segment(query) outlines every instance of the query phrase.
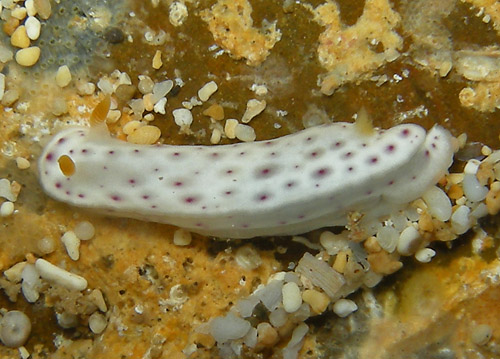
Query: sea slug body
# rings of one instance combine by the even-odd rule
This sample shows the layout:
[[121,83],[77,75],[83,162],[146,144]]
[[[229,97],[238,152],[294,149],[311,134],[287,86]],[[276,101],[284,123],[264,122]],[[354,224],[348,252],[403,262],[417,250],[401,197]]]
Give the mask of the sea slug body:
[[428,133],[418,125],[406,124],[368,134],[361,133],[354,123],[334,123],[307,129],[297,133],[268,141],[211,146],[134,145],[106,136],[96,136],[91,128],[83,127],[68,128],[57,134],[45,148],[39,160],[40,182],[45,191],[55,199],[76,206],[97,209],[112,215],[172,224],[198,233],[220,237],[241,238],[302,233],[322,227],[347,224],[349,212],[357,211],[369,219],[387,215],[420,196],[443,176],[452,162],[453,152],[452,137],[448,131],[438,126],[433,127]]

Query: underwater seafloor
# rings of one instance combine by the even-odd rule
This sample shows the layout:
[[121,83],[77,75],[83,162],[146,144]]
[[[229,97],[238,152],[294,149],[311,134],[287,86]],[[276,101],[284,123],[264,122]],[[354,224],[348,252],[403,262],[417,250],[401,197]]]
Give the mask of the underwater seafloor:
[[[39,257],[87,279],[88,288],[78,293],[43,282],[37,284],[40,297],[26,300],[21,282],[0,278],[0,314],[13,309],[27,313],[33,328],[22,349],[0,345],[0,358],[195,358],[213,358],[221,355],[213,338],[195,329],[212,318],[225,315],[234,304],[251,294],[259,284],[265,284],[272,274],[292,268],[305,252],[318,253],[305,244],[318,242],[320,230],[304,235],[306,240],[291,241],[291,237],[256,238],[249,240],[214,239],[193,234],[191,242],[173,244],[174,226],[104,216],[54,201],[45,194],[38,183],[37,159],[49,137],[67,124],[86,123],[105,94],[112,95],[111,113],[106,121],[112,135],[125,140],[132,130],[146,123],[161,130],[160,144],[213,144],[238,143],[225,132],[224,119],[241,119],[251,98],[265,103],[264,110],[249,121],[258,140],[275,138],[330,121],[351,121],[363,107],[376,127],[387,128],[403,123],[417,123],[428,129],[438,123],[456,136],[467,134],[464,158],[482,157],[482,146],[500,150],[500,6],[497,1],[480,0],[334,1],[198,0],[96,1],[2,0],[0,48],[1,83],[0,176],[20,185],[13,212],[0,217],[0,270],[4,271],[22,261],[32,264]],[[309,330],[300,347],[299,358],[500,358],[500,294],[498,262],[499,215],[483,217],[473,229],[453,241],[434,241],[430,245],[437,253],[429,263],[420,263],[412,255],[401,259],[403,267],[372,289],[362,289],[349,296],[359,308],[344,319],[329,310],[306,320]],[[91,222],[96,235],[80,243],[78,260],[71,260],[60,237],[83,221]],[[291,335],[284,330],[281,338],[256,350],[243,349],[240,358],[278,358]],[[143,103],[155,84],[169,79],[174,81],[163,108]],[[13,35],[29,16],[39,20],[40,35],[28,40]],[[21,47],[39,47],[40,57],[28,66],[16,55]],[[190,108],[193,122],[184,128],[173,120],[173,109]],[[218,89],[203,102],[195,98],[199,89],[213,80]],[[464,163],[457,159],[453,167],[460,171]],[[489,331],[483,341],[478,328]],[[237,253],[251,253],[241,261]]]

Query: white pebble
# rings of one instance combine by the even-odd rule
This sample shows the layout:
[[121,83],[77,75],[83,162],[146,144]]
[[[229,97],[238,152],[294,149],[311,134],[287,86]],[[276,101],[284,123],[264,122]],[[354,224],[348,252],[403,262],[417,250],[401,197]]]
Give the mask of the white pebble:
[[488,192],[488,188],[481,185],[475,175],[471,174],[465,174],[463,182],[463,189],[465,197],[469,200],[473,202],[477,202],[485,199]]
[[26,264],[21,274],[22,278],[22,292],[25,298],[29,303],[33,303],[37,301],[39,297],[39,290],[41,286],[41,282],[39,273],[34,264]]
[[91,239],[94,235],[95,233],[95,229],[91,222],[85,221],[81,221],[83,222],[80,222],[75,226],[74,231],[75,235],[81,240],[87,240]]
[[72,78],[70,70],[68,66],[64,65],[59,67],[56,73],[56,83],[59,87],[63,88],[67,86],[71,81]]
[[41,28],[41,24],[39,20],[35,17],[33,16],[29,16],[26,21],[25,24],[27,35],[31,40],[37,40],[40,35]]
[[20,346],[18,349],[21,359],[28,359],[30,357],[30,353],[29,352],[24,346]]
[[344,318],[358,309],[356,303],[351,300],[347,299],[340,299],[334,303],[333,308],[334,313],[335,313],[340,317]]
[[390,226],[384,226],[377,231],[376,236],[377,241],[382,248],[386,251],[390,253],[394,252],[396,248],[400,234],[394,227]]
[[79,255],[80,240],[73,231],[66,231],[61,238],[61,240],[63,243],[70,258],[75,261],[79,259]]
[[476,174],[478,170],[481,162],[475,159],[472,159],[468,161],[464,168],[464,171],[462,171],[466,174],[470,174],[474,175]]
[[22,170],[24,169],[28,169],[30,166],[30,162],[25,158],[21,157],[17,157],[16,160],[16,164],[18,168]]
[[245,245],[238,248],[235,254],[235,259],[237,264],[244,269],[249,270],[253,270],[258,268],[262,263],[262,259],[259,253],[255,248],[250,245]]
[[447,221],[450,219],[452,212],[452,207],[451,202],[449,198],[443,190],[435,186],[433,186],[427,191],[423,194],[422,198],[425,202],[427,204],[429,213],[435,218],[443,222]]
[[55,248],[55,242],[52,238],[48,237],[44,237],[37,242],[37,247],[42,253],[43,254],[48,254],[54,252]]
[[13,214],[14,210],[14,203],[9,201],[4,201],[0,207],[0,216],[3,217],[7,217]]
[[235,127],[234,131],[236,138],[244,142],[251,142],[255,141],[256,137],[255,131],[251,126],[240,124],[238,123]]
[[491,339],[492,335],[493,332],[491,327],[490,326],[485,324],[480,324],[482,325],[475,326],[472,330],[471,336],[471,340],[474,344],[479,345],[485,345]]
[[70,290],[81,291],[87,288],[87,282],[85,278],[69,272],[61,268],[56,266],[45,260],[41,258],[36,260],[35,265],[42,278],[48,281],[62,286]]
[[247,107],[241,121],[244,123],[246,123],[250,122],[253,118],[259,114],[265,109],[267,105],[265,100],[260,100],[252,99],[247,102]]
[[397,247],[397,251],[402,255],[408,256],[414,253],[417,247],[420,242],[420,235],[417,229],[416,230],[413,226],[409,226],[401,232],[398,242]]
[[9,281],[13,283],[18,283],[21,281],[22,277],[22,273],[27,263],[28,262],[22,261],[24,262],[19,262],[12,266],[8,269],[4,271],[4,275],[7,279]]
[[164,97],[170,92],[173,87],[173,81],[171,80],[166,80],[161,82],[160,82],[153,85],[152,91],[153,95],[153,99],[155,103],[159,100]]
[[101,314],[97,312],[95,312],[91,315],[90,315],[88,323],[89,325],[90,330],[95,334],[99,334],[103,332],[107,325],[107,321],[104,315]]
[[167,99],[168,98],[164,97],[157,101],[153,107],[153,109],[155,113],[166,114],[166,112],[165,108],[167,103]]
[[179,26],[184,22],[188,15],[188,11],[186,6],[185,4],[181,2],[176,1],[172,3],[171,2],[169,9],[169,19],[170,23],[174,26]]
[[26,314],[20,311],[14,310],[6,313],[2,318],[0,322],[0,339],[5,346],[13,348],[17,348],[23,345],[27,340],[31,332],[31,322],[29,318]]
[[16,202],[17,197],[12,191],[11,184],[9,180],[5,178],[1,179],[0,180],[0,197],[2,197],[12,202]]
[[211,82],[206,83],[203,87],[199,89],[198,94],[199,99],[204,102],[208,100],[212,94],[216,92],[218,88],[217,84],[213,81],[209,81]]
[[453,231],[457,234],[462,234],[466,232],[470,229],[471,223],[469,216],[470,208],[464,205],[460,205],[454,212],[451,217],[451,224]]
[[283,285],[282,289],[283,303],[283,307],[287,313],[292,313],[297,311],[300,307],[302,303],[302,298],[300,290],[297,284],[293,282],[290,282]]
[[179,229],[174,232],[173,241],[174,244],[180,246],[186,246],[190,244],[192,240],[192,237],[191,232],[188,231],[183,229]]
[[433,249],[429,248],[425,248],[418,250],[415,255],[415,259],[422,263],[426,263],[430,262],[433,257],[434,257],[436,253]]
[[102,78],[98,81],[97,86],[104,94],[112,94],[113,92],[113,86],[110,81],[106,78]]
[[180,109],[174,109],[172,113],[174,117],[174,120],[177,125],[181,127],[188,127],[192,124],[193,120],[192,112],[187,109],[183,108],[178,108]]
[[26,0],[24,3],[24,5],[27,11],[28,16],[34,16],[37,14],[37,10],[34,3],[34,0]]
[[227,119],[225,123],[224,130],[225,135],[230,139],[232,139],[236,138],[235,130],[237,125],[239,124],[237,120],[235,119]]

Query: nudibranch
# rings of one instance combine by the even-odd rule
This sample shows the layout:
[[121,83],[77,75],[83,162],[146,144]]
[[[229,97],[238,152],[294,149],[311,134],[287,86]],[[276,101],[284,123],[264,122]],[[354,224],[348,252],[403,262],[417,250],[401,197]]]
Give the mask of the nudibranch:
[[59,132],[46,146],[39,160],[40,182],[45,192],[55,199],[76,206],[94,209],[118,216],[171,224],[205,235],[233,238],[297,234],[328,226],[347,225],[350,213],[358,212],[366,218],[377,219],[390,214],[420,196],[443,176],[452,162],[454,148],[452,135],[442,127],[434,126],[428,133],[416,124],[402,124],[386,130],[362,132],[356,124],[340,122],[314,127],[273,140],[215,146],[138,145],[118,140],[87,127],[72,127]]

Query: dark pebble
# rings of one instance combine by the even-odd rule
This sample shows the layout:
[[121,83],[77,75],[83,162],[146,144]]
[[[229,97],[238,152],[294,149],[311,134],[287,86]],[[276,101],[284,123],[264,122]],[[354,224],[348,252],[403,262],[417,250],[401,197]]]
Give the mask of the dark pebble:
[[118,44],[124,41],[125,37],[125,36],[121,29],[114,27],[107,29],[105,33],[104,32],[104,37],[106,41],[112,44]]

